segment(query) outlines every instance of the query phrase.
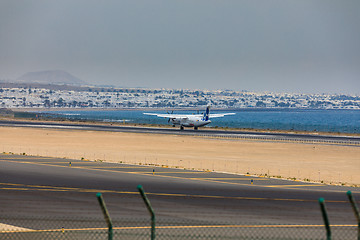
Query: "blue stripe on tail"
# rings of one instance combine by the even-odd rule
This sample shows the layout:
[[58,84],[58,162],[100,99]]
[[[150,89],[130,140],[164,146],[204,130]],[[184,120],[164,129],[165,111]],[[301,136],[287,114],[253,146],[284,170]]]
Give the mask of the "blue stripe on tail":
[[203,119],[204,121],[208,121],[209,119],[210,106],[207,106],[206,111],[204,114]]

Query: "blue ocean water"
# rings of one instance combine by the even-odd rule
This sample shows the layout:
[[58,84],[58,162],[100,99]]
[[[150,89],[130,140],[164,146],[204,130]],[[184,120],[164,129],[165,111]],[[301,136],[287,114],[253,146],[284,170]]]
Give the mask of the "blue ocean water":
[[[224,110],[212,110],[211,113],[235,112],[237,115],[227,116],[220,118],[213,118],[210,127],[250,128],[255,129],[286,130],[312,131],[350,133],[360,133],[360,110],[321,110],[299,109],[239,109],[230,111]],[[138,110],[62,110],[60,111],[50,111],[45,113],[50,116],[59,116],[73,120],[90,120],[110,122],[122,122],[144,124],[168,124],[167,119],[144,115],[144,111]],[[173,114],[196,114],[198,111],[180,110],[175,110]],[[166,113],[166,110],[154,110],[145,111],[155,113]]]

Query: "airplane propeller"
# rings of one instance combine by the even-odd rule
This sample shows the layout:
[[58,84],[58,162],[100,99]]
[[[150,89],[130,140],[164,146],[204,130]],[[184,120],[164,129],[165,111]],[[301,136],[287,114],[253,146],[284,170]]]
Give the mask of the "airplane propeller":
[[[171,113],[172,115],[174,111],[172,109]],[[168,122],[169,123],[171,119],[169,117]],[[171,114],[168,112],[167,110],[167,114]]]

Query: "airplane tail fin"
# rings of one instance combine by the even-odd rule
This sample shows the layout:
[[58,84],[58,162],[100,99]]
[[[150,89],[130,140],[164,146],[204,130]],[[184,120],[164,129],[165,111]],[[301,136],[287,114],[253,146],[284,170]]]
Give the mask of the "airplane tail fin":
[[210,106],[207,106],[205,113],[204,112],[203,120],[208,121],[209,119]]

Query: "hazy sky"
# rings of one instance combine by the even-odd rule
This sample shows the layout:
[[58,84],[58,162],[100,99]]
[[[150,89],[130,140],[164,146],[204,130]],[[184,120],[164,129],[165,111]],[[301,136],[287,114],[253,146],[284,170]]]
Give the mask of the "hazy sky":
[[85,81],[96,84],[109,84],[128,87],[145,87],[223,89],[286,92],[329,93],[351,93],[360,94],[360,0],[354,0],[142,0],[60,0],[0,0],[0,79],[16,78],[27,72],[46,70],[65,70]]

